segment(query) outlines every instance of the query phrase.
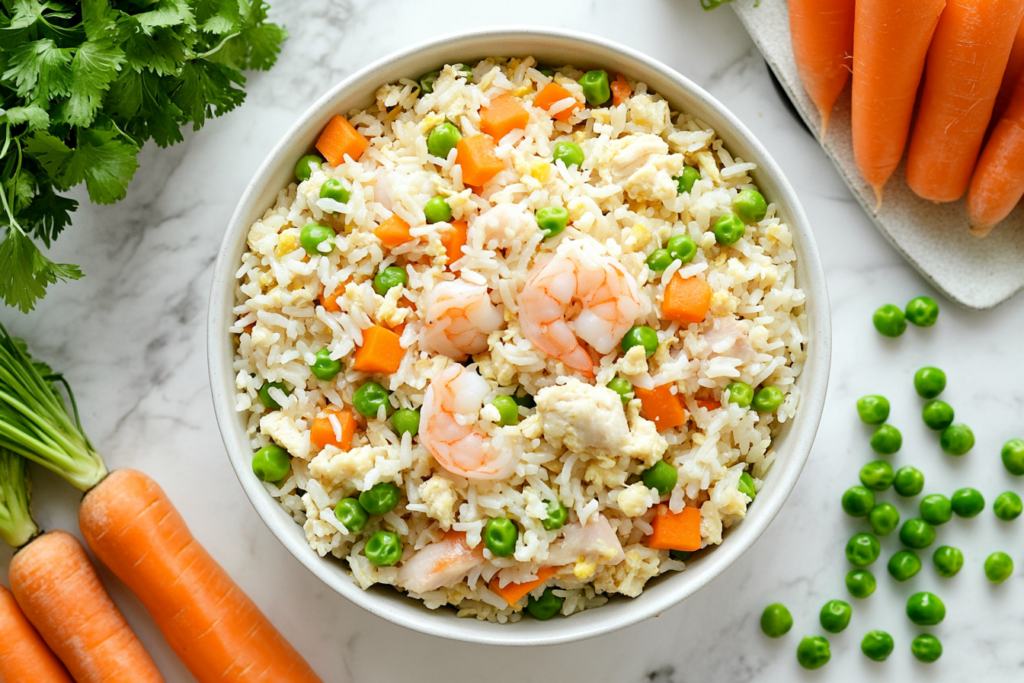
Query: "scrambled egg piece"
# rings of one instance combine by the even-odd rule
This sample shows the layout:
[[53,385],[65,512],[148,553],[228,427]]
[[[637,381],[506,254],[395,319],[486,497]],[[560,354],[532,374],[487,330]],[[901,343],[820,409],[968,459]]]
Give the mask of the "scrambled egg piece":
[[643,515],[650,507],[650,489],[641,482],[637,482],[622,490],[616,498],[616,502],[620,510],[628,517],[638,517]]
[[346,451],[339,451],[330,447],[326,448],[318,455],[312,459],[309,468],[313,476],[330,483],[334,488],[350,482],[358,486],[360,481],[373,468],[378,455],[386,455],[386,449],[381,447],[363,446]]
[[449,480],[441,476],[433,476],[422,483],[418,490],[421,498],[428,508],[426,514],[440,523],[443,530],[447,531],[455,521],[455,506],[458,499],[455,489],[455,485]]
[[631,376],[640,375],[648,372],[648,366],[646,352],[643,346],[639,345],[630,348],[622,358],[618,362],[618,368],[621,373],[627,376]]
[[659,551],[648,548],[641,544],[635,544],[627,548],[625,552],[625,560],[619,564],[605,567],[594,581],[594,588],[608,592],[616,592],[631,597],[637,597],[643,590],[644,586],[650,578],[658,575],[660,560]]
[[260,429],[263,434],[268,436],[276,443],[287,450],[293,456],[308,460],[310,445],[308,439],[303,433],[298,430],[293,419],[279,411],[274,411],[263,416],[260,420]]
[[677,194],[677,184],[673,177],[682,174],[683,156],[669,153],[668,144],[657,135],[640,134],[626,136],[610,142],[598,150],[594,164],[604,181],[620,185],[630,198],[640,201],[673,201]]

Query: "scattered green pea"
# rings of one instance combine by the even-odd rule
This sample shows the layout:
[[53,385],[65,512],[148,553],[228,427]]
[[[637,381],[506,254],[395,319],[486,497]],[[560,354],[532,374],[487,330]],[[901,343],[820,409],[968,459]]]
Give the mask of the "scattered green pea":
[[400,490],[393,482],[378,482],[369,489],[360,493],[358,497],[358,503],[371,515],[383,515],[392,510],[400,500]]
[[692,551],[687,551],[669,550],[670,558],[684,562],[688,561],[690,557],[693,553]]
[[898,581],[905,581],[913,577],[921,570],[922,564],[920,559],[914,552],[907,550],[901,550],[893,555],[888,562],[887,569],[890,575]]
[[884,396],[878,395],[867,395],[858,399],[856,406],[861,420],[867,424],[880,424],[885,422],[890,413],[890,405],[888,401]]
[[490,403],[498,410],[500,418],[498,424],[502,426],[508,426],[518,424],[519,420],[518,405],[511,396],[505,395],[498,395]]
[[485,526],[483,534],[485,545],[495,557],[507,557],[514,553],[518,539],[519,531],[515,523],[504,517],[490,518]]
[[854,517],[860,517],[868,515],[870,511],[875,505],[875,496],[872,490],[862,486],[853,486],[846,491],[842,497],[842,506],[847,515]]
[[872,535],[865,533],[857,533],[848,542],[846,548],[846,556],[849,562],[854,565],[862,568],[868,566],[877,560],[881,549],[878,540]]
[[885,661],[893,651],[894,647],[894,641],[891,635],[881,630],[872,630],[867,633],[862,640],[861,645],[861,649],[864,655],[870,659],[877,662]]
[[438,195],[431,198],[424,207],[424,213],[425,219],[428,224],[451,222],[453,214],[450,206],[443,196]]
[[473,72],[472,67],[464,64],[460,64],[455,66],[455,68],[457,75],[463,77],[467,83],[473,83]]
[[725,387],[728,394],[728,402],[745,408],[750,406],[754,397],[754,390],[749,384],[742,382],[732,382]]
[[683,171],[681,175],[673,178],[677,183],[677,189],[678,193],[690,193],[696,181],[701,178],[700,172],[697,168],[689,166],[684,166]]
[[553,151],[553,161],[561,161],[568,168],[575,166],[580,167],[584,161],[584,154],[581,148],[577,143],[563,141],[555,144]]
[[854,597],[860,599],[866,599],[875,591],[877,583],[875,578],[871,572],[866,570],[852,570],[846,574],[845,582],[848,592]]
[[911,466],[905,466],[896,471],[894,480],[893,487],[897,494],[904,497],[910,497],[918,495],[923,489],[925,481],[924,475],[917,469]]
[[513,395],[513,400],[520,406],[528,409],[532,409],[536,407],[536,403],[534,397],[526,391],[523,387],[519,387]]
[[753,478],[748,472],[744,471],[741,475],[738,484],[738,491],[747,496],[752,503],[757,495]]
[[761,388],[754,396],[751,405],[757,412],[773,412],[779,408],[784,401],[785,397],[781,390],[773,386]]
[[536,218],[538,226],[545,236],[545,239],[549,239],[563,232],[568,225],[569,217],[568,211],[564,207],[558,206],[548,206],[537,210],[536,214]]
[[433,87],[440,74],[440,70],[429,72],[421,76],[418,80],[422,94],[431,94],[433,91]]
[[732,209],[745,223],[758,223],[764,219],[767,212],[767,204],[762,194],[755,190],[747,189],[738,193],[732,202]]
[[314,168],[320,169],[323,159],[317,155],[305,155],[298,160],[295,169],[295,177],[300,182],[307,180],[311,177]]
[[356,533],[362,530],[365,526],[369,519],[369,515],[356,498],[352,497],[348,497],[343,499],[336,504],[334,510],[335,516],[350,533]]
[[838,633],[844,630],[849,624],[852,614],[851,606],[846,602],[839,600],[831,600],[824,605],[820,611],[819,620],[821,625],[824,630],[830,633]]
[[972,431],[968,426],[960,424],[953,424],[943,430],[940,436],[940,445],[943,451],[950,455],[959,456],[964,455],[972,449],[975,443],[975,438]]
[[454,125],[449,122],[445,121],[435,127],[428,136],[427,143],[428,153],[432,156],[442,159],[447,159],[449,154],[456,146],[462,137],[461,133]]
[[877,331],[884,336],[892,338],[900,337],[906,329],[907,324],[903,311],[891,304],[886,304],[874,311],[873,318],[873,324]]
[[930,327],[934,325],[939,314],[939,307],[936,301],[928,297],[918,297],[911,300],[907,305],[905,311],[905,316],[908,321],[917,326],[922,327]]
[[935,525],[941,525],[951,520],[952,515],[952,505],[950,500],[945,495],[939,494],[930,494],[922,499],[919,505],[919,511],[920,517],[930,524]]
[[378,567],[386,567],[395,565],[402,557],[403,545],[399,536],[395,533],[384,530],[375,532],[366,543],[364,550],[367,560],[372,564]]
[[962,518],[971,518],[977,516],[984,509],[985,503],[984,499],[981,493],[975,489],[971,488],[963,488],[956,491],[951,498],[952,511],[958,516]]
[[1013,562],[1011,557],[1004,552],[999,551],[993,553],[986,558],[984,565],[984,569],[986,576],[990,582],[998,584],[1007,579],[1013,572]]
[[913,518],[905,521],[900,529],[899,536],[901,542],[907,547],[917,549],[922,549],[929,546],[934,542],[936,535],[934,528],[928,523],[922,519],[918,518]]
[[879,536],[886,536],[894,531],[899,524],[900,519],[900,515],[896,507],[886,502],[875,505],[869,513],[868,518],[870,528],[873,533]]
[[746,227],[741,218],[733,213],[728,213],[718,218],[713,227],[713,231],[717,243],[723,246],[731,246],[744,236]]
[[915,373],[914,380],[914,385],[917,392],[922,398],[928,399],[932,399],[938,396],[944,389],[946,385],[946,374],[941,370],[934,367],[927,366],[920,369]]
[[929,634],[923,634],[916,637],[911,644],[911,652],[915,658],[924,663],[932,663],[940,658],[943,650],[941,643],[936,637]]
[[936,596],[929,592],[920,592],[909,596],[906,606],[906,612],[909,619],[914,623],[921,626],[933,626],[942,622],[946,614],[944,603]]
[[937,572],[941,577],[950,578],[954,576],[959,572],[963,565],[964,559],[962,552],[957,548],[949,546],[940,546],[933,554],[933,563]]
[[384,406],[387,415],[394,411],[389,399],[391,393],[378,383],[370,381],[363,384],[353,395],[353,405],[360,414],[368,418],[376,418],[380,407]]
[[671,237],[666,245],[666,249],[673,258],[678,260],[685,264],[691,262],[697,253],[697,246],[694,240],[687,234],[682,234]]
[[946,429],[952,424],[954,417],[954,410],[949,404],[942,401],[934,400],[926,403],[922,409],[922,419],[929,428],[937,431]]
[[280,404],[271,396],[270,389],[276,389],[280,391],[286,396],[291,395],[291,390],[284,382],[278,381],[272,382],[264,382],[258,391],[258,396],[262,404],[267,408],[273,410],[277,410],[281,408]]
[[342,362],[330,358],[330,350],[326,347],[319,350],[315,355],[315,362],[309,366],[312,373],[316,378],[322,381],[331,381],[342,369]]
[[1006,470],[1010,473],[1016,476],[1024,475],[1024,440],[1016,438],[1006,441],[1001,450],[1001,459]]
[[805,669],[812,670],[823,667],[830,660],[830,649],[828,640],[820,636],[806,636],[801,641],[797,649],[797,659],[799,664]]
[[274,444],[270,444],[259,449],[254,455],[252,462],[252,469],[254,473],[260,480],[268,482],[278,482],[286,477],[290,469],[290,456],[286,450]]
[[902,445],[902,436],[900,432],[896,427],[886,424],[881,424],[876,430],[872,436],[870,442],[871,448],[878,453],[888,455],[893,454],[899,451]]
[[603,70],[593,70],[587,72],[578,80],[588,104],[594,107],[600,106],[611,99],[611,91],[607,72]]
[[541,521],[543,526],[546,530],[556,530],[562,528],[567,520],[568,516],[568,512],[565,506],[557,499],[545,501],[547,517]]
[[650,358],[657,351],[659,344],[657,332],[653,328],[646,326],[634,326],[624,335],[621,341],[621,348],[624,353],[634,346],[643,346],[646,358]]
[[319,197],[333,200],[342,204],[347,204],[351,197],[351,192],[342,182],[331,177],[322,184],[319,193]]
[[543,592],[540,598],[529,597],[526,609],[534,618],[541,621],[545,621],[558,614],[561,609],[565,599],[555,595],[553,587],[547,587]]
[[635,394],[633,386],[628,380],[618,377],[614,377],[607,385],[607,387],[621,396],[621,400],[624,405],[634,398]]
[[[335,233],[330,227],[317,223],[312,222],[305,225],[300,232],[300,243],[304,250],[310,255],[325,255],[331,253],[334,248],[334,239]],[[323,250],[320,246],[324,246]]]
[[664,496],[671,492],[678,480],[678,472],[675,467],[663,460],[656,463],[653,467],[647,469],[641,474],[641,478],[645,486],[658,491],[660,495]]
[[773,638],[778,638],[789,632],[793,625],[793,619],[788,609],[782,603],[775,603],[767,606],[762,613],[760,620],[760,625],[763,632],[766,636]]
[[671,265],[674,259],[667,249],[657,249],[650,254],[646,260],[647,265],[652,272],[662,272]]
[[861,468],[859,475],[859,479],[864,486],[875,491],[884,491],[891,487],[895,478],[895,474],[891,465],[885,461],[879,460],[868,463]]
[[1004,521],[1012,521],[1021,515],[1024,510],[1024,504],[1019,496],[1013,492],[1008,491],[997,496],[993,503],[993,511],[998,518]]
[[392,426],[395,432],[400,437],[407,433],[415,437],[418,433],[420,421],[420,412],[417,410],[403,408],[396,411],[391,417]]

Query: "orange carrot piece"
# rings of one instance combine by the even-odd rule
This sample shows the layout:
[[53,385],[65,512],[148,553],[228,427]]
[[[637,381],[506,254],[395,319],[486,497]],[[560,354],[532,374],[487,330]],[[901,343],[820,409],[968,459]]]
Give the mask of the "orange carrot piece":
[[529,113],[522,105],[519,99],[509,94],[504,94],[490,101],[489,105],[480,109],[480,130],[494,139],[499,141],[513,130],[525,128],[529,121]]
[[713,399],[697,399],[696,402],[698,406],[708,411],[715,410],[721,407],[722,404],[717,400]]
[[0,682],[15,683],[21,681],[36,683],[73,683],[72,679],[63,665],[46,644],[22,612],[11,593],[0,585],[0,644]]
[[700,527],[701,519],[700,511],[696,507],[686,506],[678,513],[672,513],[665,504],[657,505],[657,512],[651,523],[654,532],[647,537],[647,546],[653,549],[660,549],[686,551],[695,551],[700,549],[701,545]]
[[344,162],[344,158],[346,154],[356,162],[369,146],[369,142],[351,125],[347,119],[339,115],[334,115],[321,134],[316,144],[317,149],[332,166],[337,166]]
[[410,225],[396,214],[392,214],[389,218],[385,219],[378,227],[374,229],[374,234],[380,239],[383,244],[389,248],[393,248],[410,241],[414,239],[410,233]]
[[558,572],[559,567],[540,567],[537,572],[538,579],[522,583],[509,583],[504,588],[500,587],[499,577],[496,575],[492,578],[488,586],[490,590],[505,599],[509,606],[515,605],[521,598],[531,592],[536,588],[544,583]]
[[1024,72],[1024,21],[1022,21],[1015,36],[1014,41],[993,110],[991,123],[993,127],[1002,117],[1012,97],[1017,84]]
[[481,187],[504,169],[504,162],[494,154],[495,145],[493,139],[489,135],[480,134],[461,138],[456,145],[457,152],[456,163],[461,167],[463,183],[468,186]]
[[852,131],[855,160],[860,173],[875,192],[879,207],[881,203],[883,186],[898,166],[906,146],[913,111],[929,45],[946,0],[921,0],[913,2],[894,2],[890,0],[857,0],[854,35],[854,57],[852,87]]
[[[12,559],[9,572],[11,591],[22,611],[77,683],[121,683],[144,682],[163,683],[163,679],[149,655],[105,590],[83,547],[76,538],[62,531],[52,531],[39,537],[20,550]],[[130,512],[134,516],[143,511],[152,512],[143,507]],[[116,520],[104,520],[106,526]]]
[[571,98],[575,100],[575,104],[552,115],[555,119],[563,122],[568,120],[572,115],[576,111],[583,108],[583,104],[577,100],[568,90],[552,81],[545,86],[534,98],[533,105],[547,111],[551,109],[553,105],[566,99]]
[[[311,444],[319,451],[329,444],[347,452],[351,448],[351,444],[356,428],[356,421],[353,413],[349,410],[332,405],[329,405],[315,417],[311,428],[310,439]],[[341,435],[339,439],[330,420],[331,415],[335,417],[339,424]]]
[[806,91],[818,110],[822,123],[821,138],[824,139],[833,107],[849,78],[852,65],[854,30],[855,0],[833,0],[827,3],[816,0],[788,0],[789,21],[794,55],[800,77]]
[[969,225],[974,236],[983,237],[1010,213],[1024,195],[1024,74],[1022,74],[1003,117],[996,125],[980,157],[969,187],[967,202]]
[[382,326],[376,325],[363,331],[363,345],[358,348],[353,359],[352,368],[360,372],[392,374],[397,371],[401,364],[405,351],[400,345],[398,335]]
[[919,197],[936,202],[950,202],[959,199],[967,190],[980,150],[1017,30],[1024,16],[1024,0],[948,0],[935,33],[929,52],[920,104],[910,143],[906,174],[908,185]]
[[340,312],[341,309],[337,302],[338,298],[344,294],[345,287],[340,283],[329,296],[321,297],[321,304],[328,312]]
[[633,390],[637,398],[641,399],[641,405],[644,417],[654,423],[658,431],[665,431],[684,424],[688,418],[682,398],[678,393],[672,393],[673,383],[667,383],[650,390],[634,386]]
[[220,683],[224,681],[244,681],[248,683],[322,683],[311,668],[193,536],[179,513],[156,482],[141,472],[122,468],[112,473],[84,497],[79,509],[80,528],[89,546],[104,564],[133,591],[149,612],[171,647],[199,683]]
[[664,318],[688,324],[702,322],[705,318],[709,309],[712,296],[712,291],[707,282],[696,277],[683,278],[676,272],[665,289],[662,307],[662,313]]
[[613,100],[613,106],[618,106],[631,96],[632,91],[625,78],[618,72],[615,78],[610,84]]
[[468,237],[468,222],[461,220],[456,220],[449,223],[450,227],[441,231],[440,235],[440,239],[448,257],[448,263],[449,267],[456,261],[462,258],[463,254],[462,248],[466,245]]

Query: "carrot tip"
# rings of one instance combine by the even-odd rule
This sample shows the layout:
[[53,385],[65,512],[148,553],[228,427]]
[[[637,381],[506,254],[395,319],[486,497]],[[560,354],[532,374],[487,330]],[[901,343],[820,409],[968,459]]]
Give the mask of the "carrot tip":
[[876,197],[876,204],[874,210],[876,214],[880,209],[882,205],[883,198],[882,197],[882,185],[873,187]]
[[984,238],[990,233],[994,226],[995,225],[985,225],[970,223],[970,233],[975,237],[980,238]]

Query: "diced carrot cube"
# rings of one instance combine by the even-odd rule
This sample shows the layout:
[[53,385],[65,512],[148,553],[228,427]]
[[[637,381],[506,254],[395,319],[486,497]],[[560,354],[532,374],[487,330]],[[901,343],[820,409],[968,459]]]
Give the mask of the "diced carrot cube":
[[665,431],[684,424],[688,418],[681,395],[671,393],[674,383],[667,383],[650,390],[634,386],[635,395],[640,399],[644,417],[654,423],[658,431]]
[[480,110],[481,123],[480,128],[482,132],[490,136],[496,140],[500,140],[515,129],[524,129],[529,121],[529,113],[522,105],[519,99],[509,94],[505,94],[491,100],[490,104]]
[[468,237],[468,225],[466,221],[456,220],[449,223],[450,227],[440,231],[440,240],[445,249],[448,259],[448,267],[463,256],[462,248],[466,245]]
[[[310,439],[311,444],[319,451],[327,445],[332,445],[342,450],[346,451],[350,449],[356,426],[356,421],[353,413],[349,410],[330,405],[318,414],[314,420],[311,430]],[[336,432],[330,418],[331,416],[335,417],[339,425],[340,438]]]
[[686,551],[695,551],[700,549],[701,545],[700,527],[701,521],[700,511],[696,507],[686,506],[678,513],[670,512],[667,505],[657,505],[657,511],[651,523],[653,530],[652,534],[647,537],[647,546],[653,549],[660,549]]
[[496,575],[492,578],[488,586],[490,590],[503,598],[510,606],[515,604],[524,596],[531,592],[536,588],[544,583],[558,572],[559,567],[540,567],[537,572],[538,579],[522,583],[509,583],[504,588],[500,587],[499,577]]
[[374,234],[380,239],[383,244],[389,248],[393,248],[410,241],[414,239],[410,233],[410,225],[396,214],[393,214],[381,223],[378,227],[374,229]]
[[339,283],[330,295],[325,296],[321,293],[320,301],[321,305],[329,312],[340,312],[342,307],[337,303],[339,298],[344,295],[346,286],[350,280],[346,280],[345,282]]
[[662,306],[662,314],[664,318],[688,324],[702,322],[705,318],[709,309],[712,296],[712,289],[705,281],[696,277],[682,278],[677,272],[666,286]]
[[380,326],[375,325],[363,331],[363,345],[358,348],[354,356],[352,365],[353,369],[362,372],[392,374],[397,371],[400,366],[405,353],[399,342],[399,336],[390,330]]
[[568,98],[574,99],[576,103],[552,115],[556,120],[563,121],[567,121],[572,115],[576,111],[583,108],[583,104],[577,100],[567,89],[553,82],[551,82],[542,89],[534,98],[533,105],[543,109],[547,111],[551,109],[553,105]]
[[721,403],[714,399],[697,399],[696,402],[698,406],[708,411],[715,410],[721,407]]
[[493,139],[489,135],[479,134],[460,139],[456,146],[457,152],[456,163],[461,167],[463,183],[468,186],[481,187],[504,169],[504,162],[494,154],[495,145]]
[[622,74],[616,74],[615,80],[610,84],[613,100],[613,105],[618,106],[631,96],[632,92],[630,87]]
[[337,166],[343,163],[346,154],[356,161],[369,146],[369,142],[349,123],[347,119],[339,115],[335,115],[329,122],[321,134],[316,144],[317,149],[332,166]]

